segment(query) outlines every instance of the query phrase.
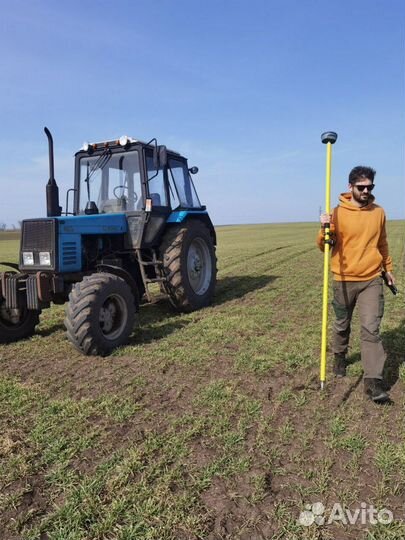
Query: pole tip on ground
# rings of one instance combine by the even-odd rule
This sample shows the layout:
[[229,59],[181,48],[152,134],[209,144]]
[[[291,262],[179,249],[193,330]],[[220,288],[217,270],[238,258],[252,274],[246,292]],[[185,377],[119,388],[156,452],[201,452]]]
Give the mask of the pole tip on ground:
[[324,383],[325,385],[324,381],[321,381],[320,386],[321,390],[324,390]]
[[322,143],[326,144],[329,143],[334,144],[336,141],[338,137],[337,133],[335,132],[330,131],[322,133],[321,138]]

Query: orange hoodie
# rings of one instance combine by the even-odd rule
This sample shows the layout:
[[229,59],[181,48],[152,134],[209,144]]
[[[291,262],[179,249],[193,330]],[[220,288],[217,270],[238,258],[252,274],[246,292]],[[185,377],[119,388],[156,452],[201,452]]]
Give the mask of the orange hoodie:
[[[339,206],[334,209],[332,215],[331,232],[336,244],[332,247],[331,270],[334,275],[334,279],[338,281],[365,281],[374,279],[381,274],[382,268],[386,271],[392,271],[392,260],[389,255],[385,224],[386,220],[384,210],[374,202],[375,198],[371,196],[369,204],[363,207],[358,207],[351,203],[351,192],[341,194],[339,200]],[[324,236],[322,228],[318,233],[317,244],[323,252],[324,246]]]

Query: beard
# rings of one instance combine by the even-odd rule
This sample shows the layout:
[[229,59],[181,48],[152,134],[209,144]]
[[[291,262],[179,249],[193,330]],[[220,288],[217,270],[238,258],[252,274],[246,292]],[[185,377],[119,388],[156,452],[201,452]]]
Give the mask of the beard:
[[353,199],[357,201],[360,205],[365,206],[367,205],[370,199],[371,195],[371,193],[367,192],[359,192],[355,187],[352,192],[352,195]]

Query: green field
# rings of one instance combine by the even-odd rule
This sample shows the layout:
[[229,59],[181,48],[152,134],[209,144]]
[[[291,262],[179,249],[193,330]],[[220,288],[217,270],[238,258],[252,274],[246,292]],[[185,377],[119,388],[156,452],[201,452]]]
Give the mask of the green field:
[[[0,232],[0,262],[18,262],[19,243],[20,233],[19,231],[13,232],[15,231],[10,232]],[[2,267],[0,264],[0,271],[10,270],[10,268]]]
[[[405,427],[404,408],[405,359],[404,262],[405,222],[389,222],[389,238],[400,295],[396,298],[386,289],[386,307],[382,334],[388,357],[386,374],[394,404],[383,407],[364,400],[362,390],[358,321],[355,317],[348,377],[336,380],[329,371],[326,388],[321,394],[318,381],[323,259],[315,244],[317,224],[295,224],[218,227],[218,284],[214,306],[191,314],[177,315],[157,294],[153,304],[141,306],[141,327],[132,335],[130,344],[108,358],[82,357],[65,341],[62,306],[44,312],[34,338],[0,348],[0,538],[42,540],[182,540],[345,539],[392,540],[405,537]],[[305,505],[321,501],[329,511],[336,502],[354,510],[364,503],[393,511],[394,521],[387,525],[298,525],[297,520]],[[18,239],[0,238],[0,260],[18,259]]]

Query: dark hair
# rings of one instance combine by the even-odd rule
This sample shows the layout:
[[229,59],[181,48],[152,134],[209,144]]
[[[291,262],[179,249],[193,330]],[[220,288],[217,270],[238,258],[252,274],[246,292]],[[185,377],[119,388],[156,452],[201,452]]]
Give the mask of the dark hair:
[[354,184],[355,184],[357,180],[362,179],[369,179],[373,183],[376,172],[375,170],[369,167],[361,166],[355,166],[351,171],[349,175],[349,183],[353,185]]

